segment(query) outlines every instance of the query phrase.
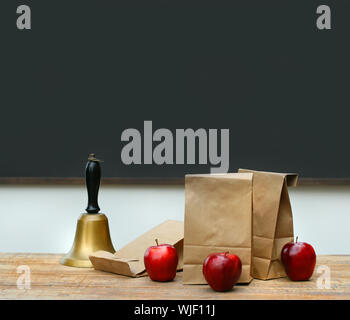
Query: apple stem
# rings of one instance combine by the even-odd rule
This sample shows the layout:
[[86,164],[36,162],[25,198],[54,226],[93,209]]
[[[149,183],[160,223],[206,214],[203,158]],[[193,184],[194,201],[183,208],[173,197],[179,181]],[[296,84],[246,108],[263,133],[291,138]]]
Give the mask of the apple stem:
[[230,252],[225,252],[224,255],[227,256],[227,254]]
[[159,245],[158,240],[159,239],[155,239],[156,245],[158,246]]
[[298,236],[296,236],[296,244],[298,241]]

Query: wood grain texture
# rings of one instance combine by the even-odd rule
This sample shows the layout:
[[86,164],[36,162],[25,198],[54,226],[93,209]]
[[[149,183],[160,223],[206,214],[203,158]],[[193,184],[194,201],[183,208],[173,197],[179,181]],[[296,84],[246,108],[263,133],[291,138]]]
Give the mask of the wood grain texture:
[[[231,292],[222,293],[214,292],[206,285],[182,285],[182,272],[177,273],[175,281],[165,283],[153,282],[148,277],[136,278],[130,278],[91,269],[81,269],[63,266],[59,264],[60,254],[21,254],[1,253],[0,258],[0,299],[286,299],[350,299],[350,256],[318,256],[316,269],[318,265],[327,265],[331,270],[331,289],[317,289],[317,280],[320,275],[315,272],[311,280],[303,282],[293,282],[285,278],[265,281],[259,280],[254,280],[248,285],[238,285]],[[21,265],[29,265],[31,272],[31,289],[22,290],[17,288],[17,280],[19,275],[16,268]]]

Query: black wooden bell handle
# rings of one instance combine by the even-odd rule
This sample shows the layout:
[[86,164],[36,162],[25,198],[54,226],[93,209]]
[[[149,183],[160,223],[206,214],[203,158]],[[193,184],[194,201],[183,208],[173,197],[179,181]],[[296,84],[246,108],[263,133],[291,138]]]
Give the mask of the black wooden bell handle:
[[98,203],[98,195],[100,183],[101,173],[100,161],[96,159],[94,154],[90,154],[88,160],[86,167],[86,183],[88,195],[88,205],[86,209],[87,213],[92,214],[97,214],[100,210]]

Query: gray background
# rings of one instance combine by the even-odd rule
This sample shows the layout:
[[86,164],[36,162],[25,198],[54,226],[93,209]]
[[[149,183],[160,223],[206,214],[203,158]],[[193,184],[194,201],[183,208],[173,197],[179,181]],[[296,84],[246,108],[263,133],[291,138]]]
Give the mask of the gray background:
[[[349,25],[350,3],[346,1],[221,1],[57,1],[22,1],[2,0],[0,6],[0,30],[1,34],[0,67],[1,144],[0,177],[81,177],[88,153],[94,152],[104,160],[103,175],[109,177],[182,177],[185,173],[208,172],[210,165],[150,165],[126,166],[121,163],[120,154],[123,144],[120,140],[121,132],[128,127],[143,130],[143,120],[152,120],[154,128],[230,128],[230,171],[242,167],[278,171],[299,172],[302,177],[327,178],[350,178],[350,154],[348,146],[349,74],[350,70]],[[32,10],[32,31],[18,31],[16,27],[16,7],[20,4],[29,4]],[[316,7],[328,3],[332,10],[332,30],[320,31],[316,28]]]

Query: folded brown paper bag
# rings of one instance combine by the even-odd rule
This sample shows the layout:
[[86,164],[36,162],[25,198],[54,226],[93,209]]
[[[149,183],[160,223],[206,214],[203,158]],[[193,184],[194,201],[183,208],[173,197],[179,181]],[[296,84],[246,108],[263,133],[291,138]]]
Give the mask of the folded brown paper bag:
[[293,240],[293,220],[292,213],[288,191],[288,186],[296,186],[298,178],[297,174],[286,174],[239,169],[239,173],[253,173],[253,240],[252,263],[252,277],[264,280],[282,277],[286,276],[284,268],[281,261],[281,251],[284,245]]
[[205,259],[209,254],[219,252],[229,252],[239,256],[242,263],[242,272],[239,283],[249,283],[251,280],[251,256],[252,228],[252,173],[233,173],[229,174],[218,174],[186,175],[185,180],[185,216],[183,284],[205,284],[206,282],[203,276],[202,269],[203,263]]
[[105,251],[98,251],[94,253],[89,257],[95,269],[119,274],[132,277],[139,277],[147,275],[144,264],[144,253],[148,247],[155,245],[155,239],[157,239],[160,244],[165,243],[174,245],[177,250],[179,260],[177,269],[181,270],[183,266],[183,242],[184,224],[180,221],[168,220],[163,223],[155,227],[128,244],[113,254]]

